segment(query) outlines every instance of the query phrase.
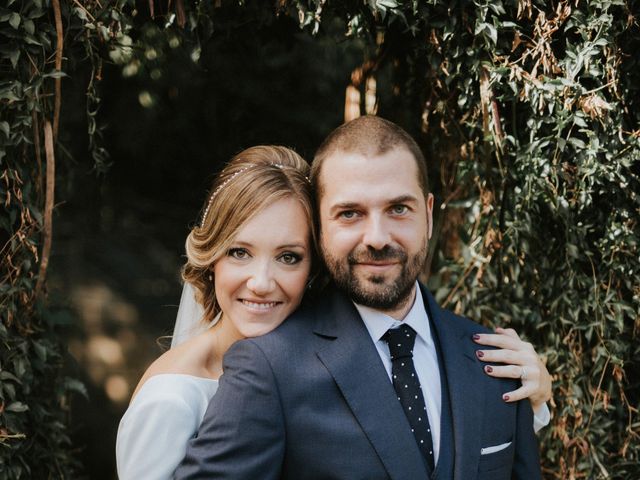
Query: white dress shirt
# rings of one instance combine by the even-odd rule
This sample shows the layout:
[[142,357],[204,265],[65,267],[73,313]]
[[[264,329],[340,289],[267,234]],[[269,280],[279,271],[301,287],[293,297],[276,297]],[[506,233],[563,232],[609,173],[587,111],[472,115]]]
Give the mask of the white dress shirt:
[[437,463],[440,447],[441,387],[437,353],[435,344],[431,333],[429,321],[420,291],[416,282],[416,294],[413,306],[405,317],[402,322],[372,308],[355,304],[376,347],[391,382],[392,368],[388,343],[382,338],[389,328],[397,328],[403,323],[412,327],[417,333],[413,353],[414,366],[419,379],[424,398],[431,430],[434,452],[434,462]]

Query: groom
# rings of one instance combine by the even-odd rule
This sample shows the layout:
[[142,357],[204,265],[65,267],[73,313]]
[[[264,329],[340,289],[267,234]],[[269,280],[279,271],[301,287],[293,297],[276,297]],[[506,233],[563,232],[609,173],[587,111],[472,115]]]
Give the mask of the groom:
[[343,125],[330,134],[315,156],[311,177],[318,201],[322,254],[333,282],[315,301],[309,301],[270,334],[236,343],[225,356],[224,372],[196,438],[190,442],[185,459],[176,472],[176,478],[275,479],[452,479],[463,480],[540,479],[541,475],[530,402],[504,403],[502,394],[517,387],[512,380],[498,380],[484,375],[475,354],[474,334],[487,332],[483,327],[440,308],[423,285],[416,281],[425,261],[432,230],[433,195],[429,193],[425,160],[414,140],[403,129],[383,119],[366,116]]

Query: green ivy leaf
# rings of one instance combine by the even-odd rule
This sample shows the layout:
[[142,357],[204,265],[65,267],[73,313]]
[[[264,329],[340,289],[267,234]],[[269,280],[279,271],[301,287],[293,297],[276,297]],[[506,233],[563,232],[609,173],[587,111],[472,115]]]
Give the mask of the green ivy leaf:
[[4,371],[0,371],[0,380],[6,381],[9,380],[13,381],[19,384],[21,384],[21,382],[19,378],[18,378],[10,372],[9,371],[3,370]]
[[86,387],[83,383],[76,379],[66,377],[64,380],[64,388],[68,391],[77,393],[83,396],[84,398],[89,399],[88,391],[87,391]]
[[9,138],[10,134],[10,127],[8,122],[6,121],[0,121],[0,132],[4,133],[5,137],[8,138]]
[[24,21],[23,26],[26,32],[32,35],[35,33],[35,25],[33,21],[29,19],[29,20]]
[[12,65],[14,69],[16,68],[18,61],[20,57],[21,53],[19,49],[15,48],[10,52],[9,57]]
[[17,401],[10,403],[5,409],[6,411],[19,413],[22,412],[29,410],[29,409],[28,405],[18,401]]
[[35,352],[39,359],[43,362],[47,360],[47,348],[37,341],[33,341],[33,347]]
[[10,17],[9,19],[9,23],[13,28],[17,30],[19,27],[21,22],[21,18],[19,14],[14,12],[13,12]]
[[398,2],[395,0],[376,0],[375,5],[376,3],[376,7],[382,10],[386,9],[386,8],[390,9],[394,9],[398,8]]

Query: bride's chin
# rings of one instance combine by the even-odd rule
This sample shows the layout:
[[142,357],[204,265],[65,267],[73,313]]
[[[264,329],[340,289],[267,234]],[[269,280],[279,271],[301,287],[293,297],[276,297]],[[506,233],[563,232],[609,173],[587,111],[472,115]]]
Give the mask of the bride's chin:
[[243,328],[239,329],[240,334],[245,338],[252,338],[257,337],[268,334],[280,325],[282,321],[274,322],[267,325],[248,325]]

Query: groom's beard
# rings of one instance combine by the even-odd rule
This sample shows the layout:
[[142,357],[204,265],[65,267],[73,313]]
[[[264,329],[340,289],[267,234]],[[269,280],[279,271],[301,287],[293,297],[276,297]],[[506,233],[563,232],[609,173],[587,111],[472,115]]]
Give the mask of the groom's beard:
[[[402,307],[412,297],[413,287],[425,263],[427,254],[427,242],[423,241],[423,246],[415,255],[409,256],[404,249],[387,246],[380,250],[376,250],[360,245],[353,249],[346,258],[335,257],[322,246],[322,252],[325,263],[330,274],[337,287],[348,294],[355,303],[383,311],[392,310]],[[401,268],[397,274],[391,276],[368,274],[356,271],[356,265],[370,261],[387,261],[397,261]]]

